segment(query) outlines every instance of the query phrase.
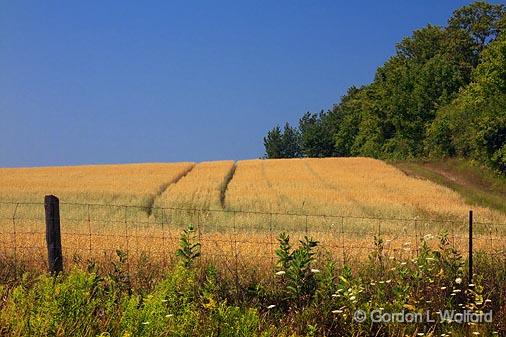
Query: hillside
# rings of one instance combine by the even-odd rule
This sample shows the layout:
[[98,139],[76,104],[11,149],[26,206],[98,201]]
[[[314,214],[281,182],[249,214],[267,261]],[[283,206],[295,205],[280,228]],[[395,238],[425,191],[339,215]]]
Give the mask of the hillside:
[[[464,193],[465,200],[450,187],[459,192],[463,191],[450,184],[446,184],[449,188],[438,185],[441,181],[434,179],[435,183],[410,176],[415,170],[414,164],[402,163],[395,164],[401,169],[411,173],[407,175],[382,161],[368,158],[324,158],[313,159],[247,160],[235,162],[227,161],[191,163],[145,164],[39,168],[0,169],[0,200],[20,202],[42,202],[44,194],[56,194],[65,203],[132,205],[140,207],[137,211],[141,217],[158,216],[150,211],[153,206],[158,208],[209,209],[232,211],[250,211],[357,217],[403,218],[464,218],[472,203],[476,212],[483,220],[496,221],[504,218],[504,214],[487,208],[501,209],[501,200],[505,194],[487,193],[489,202],[482,203],[482,207],[476,206],[477,197],[469,197],[469,193]],[[419,171],[432,166],[417,166]],[[475,184],[474,191],[484,184]]]
[[506,178],[487,168],[464,160],[455,159],[425,161],[394,161],[392,164],[410,176],[429,180],[452,189],[460,194],[469,204],[492,208],[502,212],[506,214]]

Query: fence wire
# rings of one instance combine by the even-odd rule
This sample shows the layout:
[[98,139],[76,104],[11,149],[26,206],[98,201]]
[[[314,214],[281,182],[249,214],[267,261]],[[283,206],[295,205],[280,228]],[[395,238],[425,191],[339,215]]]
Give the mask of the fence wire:
[[[307,236],[319,241],[320,252],[344,264],[365,259],[374,251],[381,249],[382,254],[394,259],[407,259],[417,257],[422,241],[436,249],[442,234],[446,236],[452,247],[462,252],[466,252],[468,241],[468,223],[465,215],[460,219],[442,219],[405,218],[291,213],[168,207],[164,208],[126,205],[108,205],[88,203],[70,203],[60,202],[60,222],[64,260],[66,267],[77,261],[109,259],[119,250],[123,251],[132,259],[145,255],[167,262],[172,261],[179,242],[181,232],[190,224],[195,225],[197,238],[202,246],[202,258],[214,262],[223,263],[231,273],[238,275],[243,268],[272,269],[276,260],[275,250],[278,244],[277,237],[283,232],[289,235],[294,245]],[[0,255],[11,258],[14,264],[30,262],[43,268],[47,265],[47,250],[45,242],[45,227],[44,204],[31,202],[0,202]],[[474,246],[476,251],[483,250],[502,258],[506,257],[506,224],[474,221]]]

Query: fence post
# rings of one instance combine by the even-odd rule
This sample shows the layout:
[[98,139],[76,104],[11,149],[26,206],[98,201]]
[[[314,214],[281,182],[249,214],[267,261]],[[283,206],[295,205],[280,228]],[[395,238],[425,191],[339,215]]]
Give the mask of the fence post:
[[61,240],[60,225],[59,199],[53,195],[47,195],[44,199],[46,229],[46,241],[48,253],[48,265],[50,273],[56,275],[63,270],[63,261]]
[[469,212],[469,248],[468,252],[469,276],[468,284],[472,284],[473,274],[473,212],[471,209]]

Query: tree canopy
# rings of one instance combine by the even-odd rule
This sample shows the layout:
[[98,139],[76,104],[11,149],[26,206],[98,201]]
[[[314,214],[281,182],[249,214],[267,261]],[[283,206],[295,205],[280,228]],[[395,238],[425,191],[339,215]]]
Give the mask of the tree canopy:
[[366,156],[395,159],[458,156],[471,158],[492,166],[506,173],[506,10],[504,5],[479,1],[456,10],[450,18],[446,27],[430,25],[417,30],[396,45],[396,53],[377,69],[373,82],[359,88],[352,86],[339,102],[328,110],[317,113],[307,112],[300,118],[298,128],[293,128],[286,124],[283,132],[279,127],[272,128],[264,139],[267,158],[349,156]]

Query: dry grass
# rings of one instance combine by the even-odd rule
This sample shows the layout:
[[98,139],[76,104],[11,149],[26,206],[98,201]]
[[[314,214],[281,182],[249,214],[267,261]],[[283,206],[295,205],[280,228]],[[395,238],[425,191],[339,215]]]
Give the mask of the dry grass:
[[113,203],[143,205],[158,193],[163,186],[176,180],[194,165],[190,163],[182,162],[183,163],[150,164],[99,165],[87,166],[52,167],[32,168],[0,168],[0,200],[19,201],[24,202],[28,201],[39,202],[43,199],[44,195],[51,194],[58,195],[63,202],[78,202]]
[[[18,259],[45,256],[43,195],[54,194],[60,196],[64,252],[69,263],[74,255],[84,259],[109,257],[118,247],[136,255],[144,251],[163,259],[173,255],[181,229],[192,223],[198,226],[204,254],[213,259],[243,264],[247,261],[267,266],[272,262],[276,236],[283,230],[299,238],[307,234],[319,239],[331,253],[345,260],[364,256],[372,249],[373,235],[381,235],[395,254],[409,253],[425,234],[437,235],[442,230],[448,231],[458,246],[465,247],[466,213],[470,207],[453,191],[430,182],[410,177],[381,161],[367,158],[330,158],[326,159],[254,160],[239,161],[235,167],[232,161],[206,162],[195,165],[188,163],[115,165],[17,169],[0,169],[0,201],[34,201],[35,205],[0,204],[0,250],[8,256],[15,248]],[[478,226],[475,230],[478,236],[476,246],[494,250],[504,247],[505,227]],[[503,214],[484,208],[474,207],[478,221],[506,222]],[[217,211],[184,211],[176,208],[212,209]],[[115,207],[106,204],[140,205],[138,207]],[[225,191],[225,187],[235,168],[235,172]],[[332,216],[310,216],[321,214]],[[261,214],[271,212],[282,214]],[[452,222],[442,222],[443,218]],[[406,247],[408,241],[412,247]]]
[[[278,212],[295,212],[313,214],[327,214],[362,217],[411,218],[464,218],[470,208],[459,195],[451,190],[428,181],[409,177],[397,169],[379,160],[367,158],[326,158],[321,159],[255,160],[239,162],[233,179],[229,185],[227,193],[227,205],[230,209],[241,210],[253,209]],[[504,222],[505,218],[503,214],[481,207],[474,207],[475,212],[481,221],[497,221]]]
[[[51,194],[57,195],[63,203],[123,204],[147,207],[152,205],[154,198],[165,189],[165,187],[176,181],[195,164],[184,162],[180,163],[150,164],[101,165],[62,167],[23,168],[0,168],[0,201],[29,202],[43,203],[44,195]],[[36,215],[27,206],[19,205],[16,211],[18,217],[32,217]],[[14,210],[12,205],[0,207],[0,216],[10,216]],[[77,213],[68,216],[77,217],[86,217],[86,209],[73,208],[72,211]],[[111,209],[102,208],[93,210],[103,216],[112,217],[115,215],[110,213]]]
[[221,208],[220,197],[224,180],[231,170],[234,164],[233,161],[216,161],[214,162],[204,162],[197,164],[189,174],[185,176],[176,184],[169,186],[164,192],[156,201],[155,206],[164,207],[193,208],[206,209],[210,208],[215,209]]

